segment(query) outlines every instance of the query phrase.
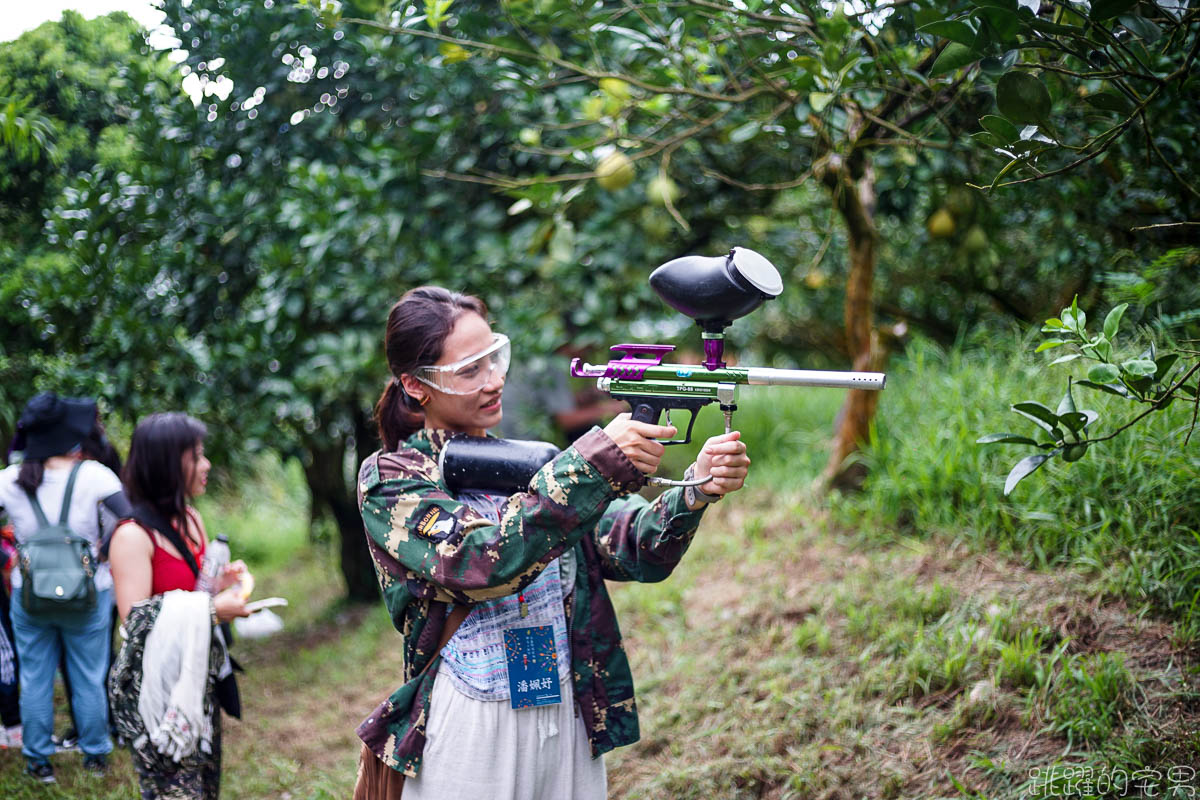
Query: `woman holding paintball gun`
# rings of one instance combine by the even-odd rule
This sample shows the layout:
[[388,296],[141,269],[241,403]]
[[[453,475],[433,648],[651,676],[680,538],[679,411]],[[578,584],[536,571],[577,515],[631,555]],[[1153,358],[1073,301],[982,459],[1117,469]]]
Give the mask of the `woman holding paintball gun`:
[[438,458],[450,436],[483,436],[501,420],[501,397],[510,356],[508,338],[491,330],[483,301],[436,287],[420,287],[405,294],[389,313],[385,344],[392,377],[375,409],[384,448],[364,461],[359,474],[360,509],[388,611],[404,639],[404,684],[370,714],[357,731],[364,744],[354,800],[403,797],[407,800],[463,798],[506,800],[605,798],[607,789],[602,753],[639,739],[632,678],[604,580],[660,581],[668,576],[689,546],[706,504],[742,487],[750,462],[737,431],[708,439],[690,472],[712,478],[692,491],[672,488],[651,503],[635,493],[658,466],[665,447],[655,439],[675,436],[675,428],[638,422],[622,413],[604,429],[594,428],[534,474],[527,490],[507,497],[470,490],[451,495],[439,471]]

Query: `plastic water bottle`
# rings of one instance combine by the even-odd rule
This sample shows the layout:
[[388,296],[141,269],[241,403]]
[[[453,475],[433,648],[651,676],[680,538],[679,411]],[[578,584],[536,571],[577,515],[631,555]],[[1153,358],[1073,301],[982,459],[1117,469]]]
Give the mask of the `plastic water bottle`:
[[196,590],[216,594],[219,580],[224,567],[230,562],[229,538],[224,534],[218,534],[215,540],[208,544],[197,580]]

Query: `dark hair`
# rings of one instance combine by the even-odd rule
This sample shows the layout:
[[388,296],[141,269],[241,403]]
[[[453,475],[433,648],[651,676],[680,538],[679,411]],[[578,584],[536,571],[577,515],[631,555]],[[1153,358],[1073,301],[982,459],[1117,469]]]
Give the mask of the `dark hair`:
[[121,458],[118,452],[108,439],[102,424],[98,418],[87,438],[82,442],[81,447],[84,457],[99,462],[116,474],[121,475],[122,463]]
[[203,423],[183,413],[169,412],[154,414],[142,420],[135,429],[131,441],[128,460],[122,474],[126,495],[132,504],[147,503],[167,521],[186,519],[186,502],[187,476],[183,474],[182,457],[185,452],[196,449],[204,438],[207,431]]
[[21,462],[16,481],[17,486],[29,493],[34,493],[44,480],[45,459],[26,459]]
[[467,312],[473,312],[487,319],[487,306],[477,297],[449,291],[438,286],[423,286],[407,291],[389,312],[385,335],[385,352],[393,379],[388,382],[375,408],[375,418],[386,450],[394,451],[414,432],[424,425],[424,415],[417,400],[406,393],[398,377],[422,366],[431,365],[441,358],[444,343],[458,318]]

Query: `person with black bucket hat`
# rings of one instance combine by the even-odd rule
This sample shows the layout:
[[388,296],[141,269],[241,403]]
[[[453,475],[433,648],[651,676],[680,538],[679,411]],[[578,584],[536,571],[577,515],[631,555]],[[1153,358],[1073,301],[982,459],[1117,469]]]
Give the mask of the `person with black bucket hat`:
[[55,781],[49,758],[56,750],[51,738],[53,726],[53,683],[61,651],[65,653],[71,680],[72,702],[85,769],[94,774],[103,774],[112,745],[109,735],[106,682],[114,591],[109,566],[97,562],[98,546],[103,536],[99,504],[122,489],[119,478],[101,463],[83,458],[82,445],[97,421],[97,405],[92,399],[63,397],[44,391],[30,400],[22,412],[10,452],[22,452],[22,463],[0,470],[0,506],[12,522],[19,545],[27,545],[55,519],[88,544],[84,559],[94,585],[85,589],[96,600],[57,613],[26,606],[33,594],[21,590],[27,576],[14,569],[11,616],[21,672],[20,704],[27,775],[48,784]]

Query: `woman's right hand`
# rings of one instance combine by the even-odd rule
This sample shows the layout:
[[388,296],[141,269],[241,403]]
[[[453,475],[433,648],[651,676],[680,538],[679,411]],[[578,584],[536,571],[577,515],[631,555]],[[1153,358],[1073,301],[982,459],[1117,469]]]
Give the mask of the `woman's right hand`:
[[633,420],[630,413],[623,413],[614,418],[603,430],[633,463],[638,470],[647,475],[655,473],[665,451],[665,446],[654,439],[673,439],[677,433],[676,427],[650,424]]
[[214,607],[218,621],[227,622],[237,617],[246,617],[251,614],[246,608],[246,602],[238,589],[234,587],[223,591],[214,596]]

